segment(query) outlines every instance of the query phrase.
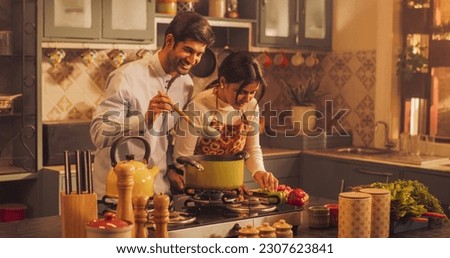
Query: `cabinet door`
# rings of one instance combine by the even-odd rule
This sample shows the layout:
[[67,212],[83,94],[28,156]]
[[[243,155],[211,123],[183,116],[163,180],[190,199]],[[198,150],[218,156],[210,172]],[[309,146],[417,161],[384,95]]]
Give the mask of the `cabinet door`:
[[421,169],[403,168],[403,178],[407,180],[416,180],[428,187],[429,192],[433,195],[440,201],[443,208],[447,215],[450,216],[450,181],[450,176],[448,172],[438,172],[419,170]]
[[371,183],[378,182],[386,183],[400,178],[401,167],[390,166],[377,164],[352,163],[349,171],[346,176],[345,181],[345,190],[349,190],[349,187],[371,184]]
[[153,42],[154,34],[154,25],[155,1],[141,0],[115,1],[111,0],[103,0],[103,38],[114,39],[146,40]]
[[296,43],[299,18],[300,14],[297,8],[297,0],[260,0],[260,14],[258,26],[258,35],[257,41],[259,45],[275,47],[295,47]]
[[44,0],[44,38],[73,38],[96,39],[101,38],[101,17],[102,1],[98,0],[74,0],[70,1],[52,0]]
[[326,198],[337,200],[342,187],[343,180],[346,173],[349,169],[349,164],[335,160],[304,154],[302,154],[302,161],[300,171],[300,185],[309,195]]
[[331,30],[332,20],[332,0],[302,0],[302,8],[301,6],[302,13],[300,21],[300,31],[299,35],[300,47],[305,48],[311,49],[330,50],[332,46],[332,40]]

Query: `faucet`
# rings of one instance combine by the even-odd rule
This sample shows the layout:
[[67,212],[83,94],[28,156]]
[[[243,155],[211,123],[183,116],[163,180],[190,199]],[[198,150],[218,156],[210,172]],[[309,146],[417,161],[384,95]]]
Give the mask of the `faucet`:
[[388,124],[386,122],[382,121],[377,121],[375,124],[375,132],[377,131],[379,123],[380,124],[382,124],[384,126],[385,130],[385,139],[384,146],[388,149],[393,148],[395,145],[395,143],[389,139],[389,131]]

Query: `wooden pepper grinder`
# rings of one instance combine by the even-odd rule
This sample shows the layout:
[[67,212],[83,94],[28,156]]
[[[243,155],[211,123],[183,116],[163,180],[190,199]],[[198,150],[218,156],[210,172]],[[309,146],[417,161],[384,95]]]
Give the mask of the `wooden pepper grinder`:
[[154,206],[154,212],[153,212],[155,227],[155,237],[160,238],[168,238],[168,228],[167,228],[169,220],[170,213],[169,212],[169,205],[170,201],[168,196],[164,194],[160,193],[159,195],[155,195],[153,200]]
[[138,238],[146,238],[148,237],[147,224],[148,215],[146,209],[149,197],[144,195],[139,195],[135,197],[133,197],[133,201],[134,213],[136,224],[135,229],[135,237]]
[[[133,224],[135,224],[133,208],[132,203],[132,192],[134,184],[134,178],[133,180],[134,172],[134,167],[127,165],[127,161],[121,161],[115,166],[114,171],[117,176],[118,199],[117,208],[116,218],[127,221]],[[135,229],[134,227],[132,236],[134,236]]]

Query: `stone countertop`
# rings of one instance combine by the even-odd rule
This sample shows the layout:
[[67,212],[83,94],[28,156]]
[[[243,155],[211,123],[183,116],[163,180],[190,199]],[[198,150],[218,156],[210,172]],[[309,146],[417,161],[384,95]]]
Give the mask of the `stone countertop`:
[[[14,222],[0,223],[0,238],[61,238],[61,227],[60,216],[50,216],[48,217],[43,217],[23,220]],[[302,222],[297,231],[296,237],[301,238],[337,238],[337,227],[332,227],[325,229],[312,229],[308,227],[308,221],[306,209],[310,206],[317,205],[323,205],[329,203],[337,203],[337,201],[333,200],[315,197],[310,197],[309,203],[305,206],[305,210],[302,214]],[[428,228],[400,233],[390,236],[396,238],[411,238],[415,237],[426,238],[446,238],[450,237],[450,223],[445,223],[442,227],[430,229]]]
[[[429,170],[442,172],[446,172],[450,173],[450,160],[448,157],[444,157],[422,158],[423,162],[417,161],[418,157],[407,157],[401,156],[395,152],[388,154],[364,155],[359,154],[341,153],[334,149],[324,149],[320,150],[303,150],[302,153],[314,155],[336,159],[341,159],[357,161],[369,162],[395,166]],[[416,163],[418,162],[422,164],[410,164],[412,163]]]

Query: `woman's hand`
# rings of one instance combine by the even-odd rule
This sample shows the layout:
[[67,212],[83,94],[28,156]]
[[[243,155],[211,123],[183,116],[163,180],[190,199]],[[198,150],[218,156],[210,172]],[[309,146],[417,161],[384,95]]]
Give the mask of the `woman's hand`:
[[272,173],[264,171],[257,171],[254,175],[254,179],[259,185],[262,190],[268,190],[273,192],[277,190],[278,184],[278,180]]
[[166,94],[158,90],[158,94],[153,97],[150,101],[147,108],[146,119],[148,125],[151,125],[162,112],[169,112],[173,111],[173,106],[172,99]]
[[185,187],[183,175],[178,174],[175,170],[176,169],[169,168],[167,172],[167,176],[169,180],[171,186],[174,190],[184,192]]

